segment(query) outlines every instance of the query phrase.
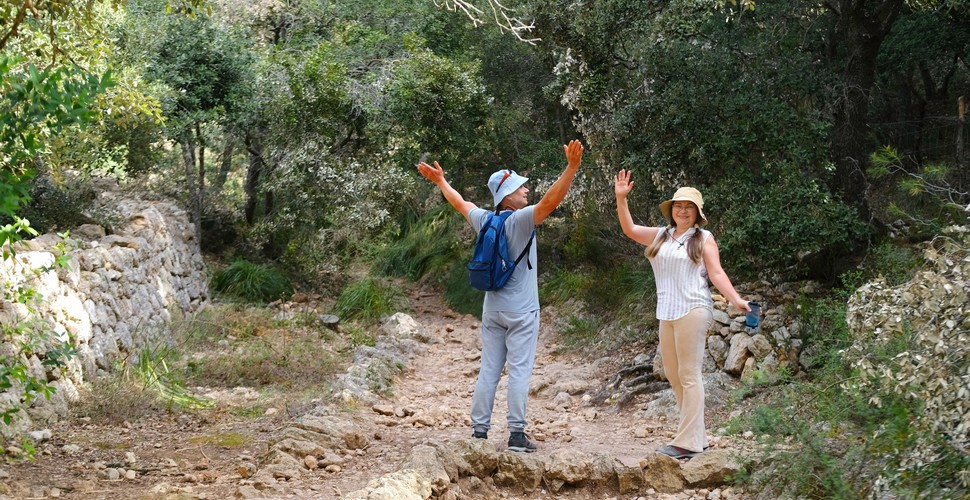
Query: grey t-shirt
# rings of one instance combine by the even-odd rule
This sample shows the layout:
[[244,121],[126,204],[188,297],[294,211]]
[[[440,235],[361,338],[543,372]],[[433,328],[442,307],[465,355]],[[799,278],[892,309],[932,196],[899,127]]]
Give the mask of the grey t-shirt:
[[[483,312],[512,312],[521,313],[539,310],[538,289],[537,242],[534,241],[527,256],[523,257],[504,287],[498,290],[485,292]],[[506,234],[508,243],[509,257],[514,260],[525,248],[535,228],[534,217],[534,206],[530,205],[513,213],[506,221]],[[479,207],[469,211],[468,218],[476,233],[480,230],[490,212]],[[527,258],[532,268],[526,262]]]

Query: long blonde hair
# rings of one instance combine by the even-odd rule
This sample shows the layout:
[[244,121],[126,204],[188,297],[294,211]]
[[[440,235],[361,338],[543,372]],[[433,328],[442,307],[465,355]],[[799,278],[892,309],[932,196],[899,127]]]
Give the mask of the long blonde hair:
[[[703,250],[703,242],[702,231],[696,223],[693,227],[696,230],[686,243],[688,255],[695,264],[699,264],[702,258]],[[655,257],[659,251],[661,247],[667,240],[673,238],[668,233],[674,226],[671,224],[662,230],[661,234],[645,249],[644,253],[647,258],[651,259]]]

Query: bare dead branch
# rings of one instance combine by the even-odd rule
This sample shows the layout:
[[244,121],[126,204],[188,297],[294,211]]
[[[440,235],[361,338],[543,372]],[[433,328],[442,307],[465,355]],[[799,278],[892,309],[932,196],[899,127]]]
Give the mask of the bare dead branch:
[[445,8],[452,12],[460,12],[470,19],[475,27],[486,24],[486,12],[476,4],[487,1],[493,23],[503,31],[507,31],[511,33],[519,40],[533,45],[542,39],[530,36],[535,27],[533,22],[526,22],[514,15],[514,9],[502,5],[499,0],[432,0],[437,8]]

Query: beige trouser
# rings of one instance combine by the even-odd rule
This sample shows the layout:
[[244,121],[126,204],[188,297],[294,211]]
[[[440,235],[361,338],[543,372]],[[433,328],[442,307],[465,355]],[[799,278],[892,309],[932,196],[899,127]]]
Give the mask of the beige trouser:
[[701,452],[707,445],[704,417],[705,399],[702,375],[702,368],[707,332],[712,322],[712,312],[705,308],[694,308],[682,317],[671,321],[661,320],[659,330],[660,349],[663,363],[664,372],[674,391],[679,411],[679,425],[675,436],[671,444],[690,451]]

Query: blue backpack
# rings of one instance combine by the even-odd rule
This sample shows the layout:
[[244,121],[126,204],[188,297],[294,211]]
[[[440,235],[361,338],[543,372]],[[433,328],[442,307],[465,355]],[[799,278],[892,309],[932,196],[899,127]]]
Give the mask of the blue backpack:
[[[498,215],[492,213],[482,226],[478,235],[473,255],[467,266],[469,281],[472,287],[485,291],[494,291],[503,287],[510,277],[521,259],[529,252],[535,235],[535,230],[531,235],[528,244],[518,257],[513,261],[509,258],[505,224],[506,220],[514,211],[505,211]],[[531,263],[527,260],[527,265],[532,268]]]

